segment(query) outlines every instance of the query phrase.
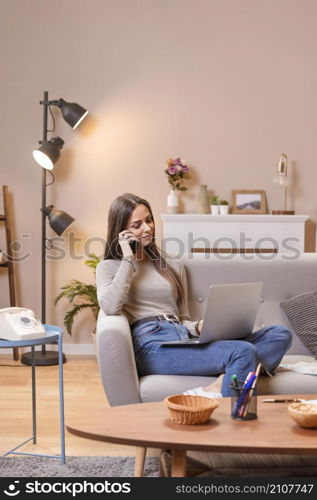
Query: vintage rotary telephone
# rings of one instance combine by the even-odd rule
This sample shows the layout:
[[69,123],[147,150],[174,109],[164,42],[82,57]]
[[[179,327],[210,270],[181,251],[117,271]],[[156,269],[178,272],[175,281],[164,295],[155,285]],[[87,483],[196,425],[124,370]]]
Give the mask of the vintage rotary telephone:
[[14,307],[0,309],[0,339],[12,341],[35,339],[45,336],[45,330],[40,321],[32,310],[26,308]]

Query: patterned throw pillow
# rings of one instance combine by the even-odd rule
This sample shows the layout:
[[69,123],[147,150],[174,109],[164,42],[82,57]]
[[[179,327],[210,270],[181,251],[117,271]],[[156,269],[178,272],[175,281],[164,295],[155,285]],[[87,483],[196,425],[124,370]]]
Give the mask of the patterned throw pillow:
[[304,345],[317,360],[317,291],[313,291],[298,295],[282,301],[280,304],[286,314],[295,333]]

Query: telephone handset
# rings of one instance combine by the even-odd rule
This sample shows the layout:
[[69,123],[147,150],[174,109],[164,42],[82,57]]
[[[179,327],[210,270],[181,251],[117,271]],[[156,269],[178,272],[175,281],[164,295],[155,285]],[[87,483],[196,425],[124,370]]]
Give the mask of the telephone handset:
[[32,310],[26,308],[16,307],[11,307],[9,308],[0,309],[0,339],[10,340],[12,341],[21,340],[36,339],[45,336],[45,330],[40,321]]
[[131,240],[130,239],[129,244],[134,255],[136,253],[137,245],[138,241],[137,243],[137,240]]

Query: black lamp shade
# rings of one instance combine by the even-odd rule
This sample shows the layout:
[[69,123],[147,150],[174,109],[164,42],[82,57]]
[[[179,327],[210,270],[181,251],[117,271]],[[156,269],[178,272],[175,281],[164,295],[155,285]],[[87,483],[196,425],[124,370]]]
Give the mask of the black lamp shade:
[[44,212],[48,218],[50,226],[58,236],[61,236],[64,231],[76,220],[64,211],[55,209],[53,205],[51,205],[45,208]]
[[41,166],[51,171],[54,167],[55,162],[56,163],[60,156],[60,151],[63,146],[64,142],[60,137],[56,137],[48,141],[44,141],[39,148],[33,151],[33,156],[36,162]]
[[69,103],[59,98],[58,105],[61,109],[62,114],[65,121],[74,129],[75,129],[88,113],[88,111],[77,103]]

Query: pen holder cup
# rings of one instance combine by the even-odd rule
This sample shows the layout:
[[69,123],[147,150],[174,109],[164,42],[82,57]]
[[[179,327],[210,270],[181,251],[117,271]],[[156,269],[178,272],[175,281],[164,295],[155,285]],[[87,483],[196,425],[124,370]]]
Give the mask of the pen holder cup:
[[252,420],[257,418],[257,404],[256,389],[244,389],[243,386],[231,386],[232,395],[231,396],[231,418],[238,420]]

